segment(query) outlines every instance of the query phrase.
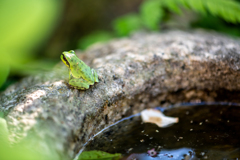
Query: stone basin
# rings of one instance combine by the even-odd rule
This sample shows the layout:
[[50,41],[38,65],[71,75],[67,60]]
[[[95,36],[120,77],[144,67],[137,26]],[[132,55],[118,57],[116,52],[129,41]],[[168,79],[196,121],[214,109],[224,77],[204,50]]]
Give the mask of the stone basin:
[[59,159],[72,159],[79,151],[87,140],[104,128],[125,117],[137,113],[146,108],[152,108],[158,106],[166,107],[175,104],[179,104],[185,102],[232,102],[239,103],[240,87],[240,74],[239,70],[240,62],[240,43],[239,39],[234,39],[218,33],[203,31],[167,31],[160,33],[137,33],[128,38],[117,39],[104,44],[99,44],[94,46],[83,52],[78,52],[80,58],[90,66],[96,69],[99,76],[99,83],[96,83],[87,90],[83,91],[71,88],[67,83],[68,77],[68,71],[62,62],[57,65],[53,71],[27,77],[6,89],[0,96],[0,111],[4,113],[8,126],[10,135],[9,138],[12,143],[17,143],[31,134],[37,136],[37,141],[33,142],[29,145],[39,146],[42,153],[47,153],[50,149],[52,154],[56,154]]

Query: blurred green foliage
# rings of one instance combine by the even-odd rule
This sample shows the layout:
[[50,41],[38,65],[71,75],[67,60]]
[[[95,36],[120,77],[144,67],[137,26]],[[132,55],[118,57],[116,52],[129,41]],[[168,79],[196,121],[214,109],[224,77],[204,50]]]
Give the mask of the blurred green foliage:
[[161,8],[161,1],[157,0],[159,1],[148,0],[143,3],[140,9],[140,18],[141,18],[143,22],[146,27],[152,30],[157,30],[159,29],[158,24],[161,22],[164,15],[164,11]]
[[105,42],[110,40],[114,37],[110,32],[104,31],[94,31],[94,32],[84,37],[79,40],[78,47],[82,49],[85,49],[92,44],[99,42]]
[[[116,36],[127,36],[136,31],[141,30],[147,29],[153,31],[160,30],[160,24],[165,22],[170,19],[168,19],[169,15],[173,13],[178,14],[183,14],[182,10],[191,10],[199,14],[198,20],[192,24],[192,27],[201,27],[209,29],[214,29],[220,32],[222,32],[236,36],[240,36],[240,5],[239,1],[231,0],[145,0],[141,5],[138,13],[131,13],[120,17],[113,21],[113,28],[115,33],[112,33]],[[88,43],[87,46],[81,47],[82,49],[87,47],[92,43]],[[91,35],[91,38],[94,39],[95,35]]]
[[197,28],[195,27],[207,28],[212,29],[216,31],[225,33],[230,35],[234,37],[239,37],[240,35],[240,25],[229,24],[229,23],[218,17],[215,17],[211,15],[207,16],[203,16],[197,21],[193,23],[192,22],[192,27]]
[[130,34],[131,32],[141,29],[141,24],[142,26],[141,20],[137,14],[128,14],[128,15],[120,17],[121,18],[116,19],[113,23],[113,27],[115,31],[118,36],[126,36]]
[[2,86],[6,79],[9,74],[10,70],[17,72],[27,72],[35,68],[36,66],[42,68],[48,68],[48,64],[45,62],[40,62],[34,59],[35,55],[34,52],[48,36],[54,28],[56,22],[61,11],[62,1],[52,0],[1,0],[0,5],[0,44],[0,56],[1,54],[0,63],[0,87]]
[[21,143],[11,146],[8,141],[9,135],[7,124],[5,119],[0,117],[0,159],[3,160],[54,160],[52,159],[56,160],[60,158],[55,154],[52,153],[54,152],[49,151],[49,153],[44,153],[40,150],[36,144],[33,149],[28,146],[29,143],[34,143],[32,142],[36,140],[36,138],[34,139],[25,138]]
[[[145,0],[142,4],[140,8],[140,13],[135,16],[143,22],[138,24],[140,25],[139,26],[135,26],[135,28],[146,28],[150,30],[158,30],[160,29],[159,25],[162,21],[165,14],[166,15],[169,11],[174,13],[181,14],[181,9],[188,9],[196,12],[205,17],[210,15],[217,16],[228,22],[236,24],[236,23],[240,23],[240,3],[236,1],[232,0]],[[121,33],[122,28],[116,31],[119,33]],[[217,24],[214,25],[221,25],[221,23]],[[126,20],[125,23],[129,23]],[[130,32],[127,34],[124,35],[128,35]],[[206,23],[210,23],[212,22],[208,22]]]

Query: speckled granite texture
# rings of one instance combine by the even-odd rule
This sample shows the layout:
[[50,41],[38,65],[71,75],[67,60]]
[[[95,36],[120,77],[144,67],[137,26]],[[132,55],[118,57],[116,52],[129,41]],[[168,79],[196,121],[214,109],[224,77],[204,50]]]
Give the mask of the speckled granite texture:
[[214,33],[199,31],[186,32],[180,31],[171,31],[158,34],[156,33],[142,33],[136,34],[129,38],[119,39],[114,40],[106,44],[93,46],[79,56],[84,61],[89,65],[97,70],[100,82],[91,87],[85,91],[70,88],[67,84],[68,76],[68,72],[63,63],[59,63],[53,71],[25,78],[20,82],[9,87],[6,91],[1,94],[0,101],[0,110],[5,112],[9,128],[11,141],[16,142],[31,133],[33,133],[37,136],[39,141],[33,144],[41,146],[43,151],[50,149],[52,153],[56,153],[63,159],[71,159],[89,138],[105,127],[124,117],[140,111],[145,108],[153,107],[185,102],[214,101],[225,101],[240,102],[240,41]]

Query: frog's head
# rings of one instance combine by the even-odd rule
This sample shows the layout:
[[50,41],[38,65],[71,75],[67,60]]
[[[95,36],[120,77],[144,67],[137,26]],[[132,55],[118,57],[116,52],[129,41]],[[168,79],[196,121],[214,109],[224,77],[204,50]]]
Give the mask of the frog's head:
[[72,50],[68,51],[64,51],[61,55],[60,57],[64,64],[69,68],[72,66],[69,64],[73,64],[74,59],[75,61],[75,56],[76,56],[74,51]]

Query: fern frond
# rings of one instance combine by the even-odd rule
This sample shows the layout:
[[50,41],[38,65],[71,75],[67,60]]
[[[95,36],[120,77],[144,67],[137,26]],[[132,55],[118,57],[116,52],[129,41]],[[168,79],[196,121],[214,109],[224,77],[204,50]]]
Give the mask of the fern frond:
[[158,25],[161,21],[164,14],[163,9],[164,8],[166,8],[173,12],[177,13],[181,13],[181,7],[191,9],[203,15],[205,15],[209,13],[215,16],[222,17],[225,21],[235,23],[240,23],[240,3],[234,0],[145,0],[141,6],[141,18],[146,27],[153,30],[156,29]]
[[207,1],[207,7],[209,11],[210,12],[214,12],[214,13],[227,21],[235,23],[237,22],[240,23],[240,4],[232,0],[221,0],[217,1],[211,0],[212,1]]
[[[240,4],[236,1],[234,0],[161,0],[163,4],[164,3],[165,5],[165,2],[163,1],[169,1],[166,4],[169,4],[173,3],[183,7],[191,9],[202,14],[210,13],[211,14],[215,16],[218,16],[229,22],[236,23],[240,23]],[[174,11],[170,5],[166,5],[164,6],[173,11]]]
[[161,6],[161,1],[157,0],[146,0],[148,1],[144,1],[140,9],[142,21],[143,21],[144,25],[152,30],[157,30],[159,29],[158,25],[162,19],[164,13]]
[[164,0],[162,1],[160,0],[162,4],[163,7],[167,8],[171,11],[179,14],[181,13],[181,10],[178,3],[174,2],[171,0]]
[[203,3],[202,0],[188,0],[188,1],[184,3],[186,3],[190,6],[189,7],[198,12],[202,14],[206,14],[206,8],[205,8]]
[[141,29],[145,27],[149,28],[151,30],[159,30],[159,25],[163,18],[165,13],[163,9],[167,9],[175,13],[180,14],[182,8],[190,9],[203,15],[209,14],[223,18],[225,21],[235,23],[240,23],[240,3],[235,0],[144,0],[141,6],[140,10],[140,14],[131,14],[123,16],[115,20],[113,24],[115,31],[121,36],[125,36],[133,31]]
[[114,21],[113,22],[113,27],[116,33],[120,36],[124,36],[128,35],[132,32],[138,30],[140,30],[142,28],[142,24],[141,19],[138,14],[133,14],[135,13],[131,14],[130,14],[120,17]]

